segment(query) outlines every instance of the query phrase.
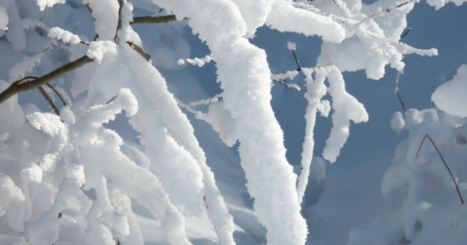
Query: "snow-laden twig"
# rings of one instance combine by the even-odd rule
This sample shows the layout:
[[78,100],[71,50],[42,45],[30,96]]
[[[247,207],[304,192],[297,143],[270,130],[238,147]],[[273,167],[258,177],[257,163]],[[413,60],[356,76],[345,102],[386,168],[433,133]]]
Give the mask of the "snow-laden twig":
[[193,64],[191,65],[196,65],[200,67],[204,66],[205,64],[210,62],[214,59],[208,55],[206,55],[206,56],[200,59],[201,58],[187,59],[179,59],[177,63],[179,64],[177,65],[182,65],[186,63]]
[[346,18],[338,16],[332,14],[321,10],[315,7],[309,3],[308,3],[295,2],[291,5],[297,8],[303,9],[317,14],[323,16],[332,18],[335,21],[341,23],[355,24],[359,22],[358,21],[351,19]]
[[43,22],[39,20],[35,20],[27,18],[22,20],[23,28],[26,29],[30,29],[34,28],[39,27],[46,31],[49,31],[50,29],[50,27],[48,26]]
[[297,84],[293,83],[287,83],[280,80],[273,79],[273,82],[276,82],[281,84],[287,87],[296,89],[296,90],[300,91],[301,89]]
[[202,115],[202,112],[198,111],[191,106],[191,102],[190,105],[188,105],[183,102],[179,99],[175,97],[174,97],[177,103],[180,107],[185,109],[190,112],[196,115],[201,113]]
[[395,91],[397,94],[401,104],[404,111],[405,113],[406,111],[405,105],[401,97],[398,86],[399,84],[399,79],[401,72],[398,72],[398,74],[396,80],[396,89]]
[[420,1],[418,0],[411,0],[404,2],[388,8],[384,9],[383,9],[368,16],[359,22],[362,23],[368,20],[368,19],[372,19],[376,17],[384,15],[388,13],[390,13],[395,9],[400,8],[408,4],[413,3],[417,3]]
[[211,103],[216,102],[218,101],[221,96],[222,98],[223,92],[220,93],[215,95],[211,97],[198,100],[190,102],[190,106],[196,107],[195,106],[211,104]]
[[89,46],[89,44],[83,41],[76,35],[68,31],[62,29],[58,27],[54,27],[49,30],[49,34],[48,35],[49,37],[54,39],[61,40],[66,43],[76,44],[81,43],[86,45]]

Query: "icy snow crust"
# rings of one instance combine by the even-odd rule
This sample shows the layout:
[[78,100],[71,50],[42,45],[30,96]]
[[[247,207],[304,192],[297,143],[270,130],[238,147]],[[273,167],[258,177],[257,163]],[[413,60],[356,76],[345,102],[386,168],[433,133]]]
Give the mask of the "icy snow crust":
[[[50,87],[42,87],[60,109],[60,116],[41,110],[44,106],[19,102],[17,94],[0,105],[0,243],[11,244],[224,244],[306,244],[310,221],[301,216],[308,211],[302,209],[309,185],[322,187],[326,173],[325,160],[314,155],[316,115],[331,116],[333,126],[321,157],[335,163],[350,134],[350,123],[368,122],[369,116],[363,104],[347,92],[343,72],[364,71],[369,79],[381,79],[387,65],[401,73],[405,67],[402,59],[406,54],[437,55],[437,49],[420,50],[399,41],[407,25],[406,17],[416,2],[379,1],[369,6],[358,1],[208,0],[133,0],[135,5],[162,15],[175,14],[178,19],[189,17],[188,21],[159,25],[154,33],[141,33],[153,37],[154,43],[145,43],[129,23],[133,18],[133,4],[125,1],[105,0],[66,1],[62,0],[0,0],[0,38],[0,49],[14,58],[7,70],[0,68],[6,81],[0,79],[0,91],[6,90],[11,83],[28,76],[41,76],[84,55],[95,61],[53,82],[57,92],[63,95],[65,106]],[[385,174],[382,185],[383,197],[390,199],[399,189],[404,191],[404,202],[394,215],[377,219],[371,227],[351,230],[349,244],[388,244],[397,243],[426,244],[435,240],[435,230],[442,230],[449,235],[465,228],[466,212],[460,207],[453,180],[428,139],[420,148],[423,137],[428,133],[449,161],[455,180],[464,179],[467,173],[458,160],[465,158],[464,146],[467,138],[464,90],[467,70],[464,64],[453,80],[439,87],[432,97],[439,109],[411,110],[393,115],[390,127],[397,132],[408,131],[409,136],[397,149],[393,164]],[[283,132],[271,105],[273,80],[291,80],[301,76],[305,79],[306,123],[300,167],[295,169],[287,160]],[[250,42],[259,27],[266,26],[281,32],[293,32],[322,39],[321,52],[314,67],[305,67],[273,74],[265,51]],[[169,84],[161,73],[166,69],[179,69],[185,62],[202,67],[212,61],[217,69],[217,81],[222,92],[210,98],[191,103],[177,93],[176,83]],[[221,192],[212,170],[207,164],[206,154],[196,136],[191,115],[209,124],[228,147],[238,147],[238,159],[217,157],[213,168],[239,161],[244,172],[226,174],[238,187],[224,186]],[[208,47],[210,53],[203,58],[190,58],[190,46],[181,33],[186,22]],[[244,203],[253,198],[254,212],[231,197],[239,190],[243,190],[243,176],[247,193]],[[153,58],[149,62],[126,43],[142,46]],[[183,80],[180,86],[192,86],[194,96],[202,94],[196,86]],[[453,235],[452,244],[465,243],[465,237]],[[286,48],[296,51],[298,44],[289,41]],[[286,83],[287,88],[302,89],[300,84]],[[428,1],[438,9],[446,2]],[[193,78],[180,71],[180,80]],[[109,124],[126,122],[113,130]],[[459,182],[461,192],[467,185]]]

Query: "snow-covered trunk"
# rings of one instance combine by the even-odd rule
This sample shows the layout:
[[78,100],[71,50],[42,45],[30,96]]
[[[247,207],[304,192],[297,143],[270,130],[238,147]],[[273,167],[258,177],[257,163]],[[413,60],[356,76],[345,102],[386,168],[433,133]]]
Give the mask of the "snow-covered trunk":
[[295,186],[296,177],[291,166],[285,158],[285,149],[283,141],[283,133],[275,117],[270,104],[271,97],[270,90],[270,72],[264,51],[249,43],[247,39],[241,36],[246,34],[245,23],[238,9],[231,1],[199,1],[195,2],[188,1],[182,5],[193,7],[188,11],[169,3],[160,3],[160,5],[168,8],[181,15],[190,14],[189,24],[202,40],[205,40],[211,51],[211,56],[217,63],[218,79],[224,92],[224,108],[228,110],[236,120],[237,136],[240,142],[239,152],[242,166],[246,174],[248,191],[255,200],[254,207],[259,216],[260,222],[268,229],[267,238],[269,244],[305,244],[307,232],[306,223],[300,213],[300,207]]

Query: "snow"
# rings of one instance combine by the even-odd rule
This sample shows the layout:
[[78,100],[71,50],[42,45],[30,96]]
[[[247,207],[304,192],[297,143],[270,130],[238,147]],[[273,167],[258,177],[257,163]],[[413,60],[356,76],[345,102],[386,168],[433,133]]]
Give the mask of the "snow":
[[296,43],[290,42],[290,40],[287,44],[287,48],[290,50],[296,50]]
[[0,29],[3,30],[8,30],[7,26],[9,21],[7,12],[6,11],[4,7],[0,6]]
[[397,133],[399,134],[404,128],[405,126],[405,120],[404,120],[401,112],[395,112],[393,116],[390,123],[391,123],[391,129]]
[[43,10],[47,7],[52,7],[56,4],[61,4],[65,3],[65,0],[35,0],[37,1],[37,5],[39,6],[41,11],[45,11]]
[[[0,41],[0,92],[22,77],[41,77],[85,55],[95,61],[49,82],[59,94],[43,86],[60,113],[55,114],[36,88],[14,95],[0,105],[0,244],[246,244],[351,244],[464,244],[467,214],[461,200],[467,190],[466,177],[467,118],[464,99],[467,64],[463,33],[457,30],[466,24],[464,1],[448,5],[446,1],[411,2],[380,1],[370,4],[356,0],[343,1],[219,0],[133,0],[129,1],[101,0],[2,0],[0,5]],[[134,16],[162,16],[174,13],[179,21],[157,24],[129,25]],[[408,112],[401,112],[399,100],[393,93],[395,80]],[[141,46],[151,57],[148,62],[126,42]],[[412,31],[401,39],[409,26]],[[446,5],[442,12],[434,10]],[[291,50],[297,53],[296,61]]]
[[77,44],[81,42],[80,38],[76,35],[72,33],[57,27],[50,28],[48,36],[55,39],[60,40],[61,40],[66,43]]
[[182,65],[186,63],[188,63],[194,65],[198,65],[196,66],[200,67],[204,66],[207,62],[208,63],[213,59],[208,55],[204,57],[200,59],[201,58],[188,59],[184,59],[186,60],[179,59],[177,63],[178,65]]
[[436,105],[440,109],[452,115],[460,117],[467,117],[467,112],[465,109],[467,106],[467,98],[464,96],[467,91],[467,65],[462,65],[457,71],[457,73],[452,80],[438,87],[432,95],[432,100]]
[[11,69],[9,73],[10,79],[11,81],[15,81],[25,76],[25,74],[32,71],[35,66],[40,63],[43,53],[39,53],[29,57],[25,57],[22,61],[18,63],[12,68]]
[[116,52],[116,44],[110,41],[95,41],[90,44],[90,45],[88,50],[86,54],[89,58],[94,59],[96,59],[97,62],[101,62],[105,54],[105,53],[109,52],[111,54],[115,54]]
[[325,73],[330,84],[329,88],[329,92],[333,100],[332,108],[335,110],[332,116],[333,122],[333,127],[330,136],[326,142],[326,146],[323,152],[323,157],[331,162],[335,162],[341,149],[347,140],[349,133],[350,120],[356,123],[359,123],[368,121],[369,117],[363,105],[352,96],[346,92],[343,77],[337,68],[332,67]]

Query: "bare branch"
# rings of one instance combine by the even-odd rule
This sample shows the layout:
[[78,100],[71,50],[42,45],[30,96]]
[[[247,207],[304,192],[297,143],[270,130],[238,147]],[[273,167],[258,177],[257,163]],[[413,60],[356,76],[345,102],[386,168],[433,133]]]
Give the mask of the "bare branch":
[[22,92],[36,88],[49,82],[67,73],[85,65],[93,61],[94,60],[85,55],[82,57],[59,68],[39,78],[35,78],[31,80],[24,78],[17,81],[11,84],[7,89],[0,93],[0,104],[2,103],[14,95]]
[[50,98],[46,93],[42,87],[40,86],[36,87],[38,88],[40,92],[46,100],[50,105],[51,107],[57,115],[60,115],[60,113],[58,109]]
[[298,68],[297,67],[297,71],[301,71],[302,69],[299,64],[295,51],[292,49],[292,50],[294,57],[295,60]]
[[96,21],[95,17],[93,15],[93,11],[88,2],[86,5],[85,5],[93,18],[94,21]]
[[463,205],[464,203],[464,201],[461,194],[457,183],[450,169],[441,153],[438,148],[434,142],[428,134],[426,134],[423,139],[417,152],[416,157],[417,158],[424,142],[427,137],[431,142],[435,148],[439,155],[445,166],[449,172],[450,176],[451,176],[453,181],[455,185],[460,199]]
[[[138,17],[134,17],[132,22],[130,22],[131,25],[136,24],[155,23],[167,23],[173,21],[177,21],[177,19],[175,15],[167,15],[163,16],[152,16]],[[185,17],[184,20],[190,18]]]
[[399,98],[401,104],[403,108],[404,112],[406,112],[405,104],[404,103],[399,92],[399,89],[396,89],[396,92]]
[[406,29],[408,30],[399,38],[401,39],[407,35],[411,30],[411,28]]
[[131,47],[137,52],[144,58],[148,61],[149,61],[150,57],[150,55],[145,52],[143,48],[133,43],[134,42],[127,41],[127,42],[130,46]]
[[401,97],[398,86],[399,84],[399,78],[402,72],[399,71],[396,78],[396,87],[395,91],[397,94],[399,98],[401,104],[403,108],[404,112],[406,112],[405,104],[404,103]]
[[333,0],[334,2],[341,11],[344,11],[340,5],[338,4],[336,0]]
[[58,91],[52,86],[48,83],[45,84],[54,91],[60,99],[64,105],[65,106],[67,106],[66,102],[64,100]]
[[289,84],[286,83],[279,80],[273,79],[273,82],[277,82],[287,87],[289,87]]

